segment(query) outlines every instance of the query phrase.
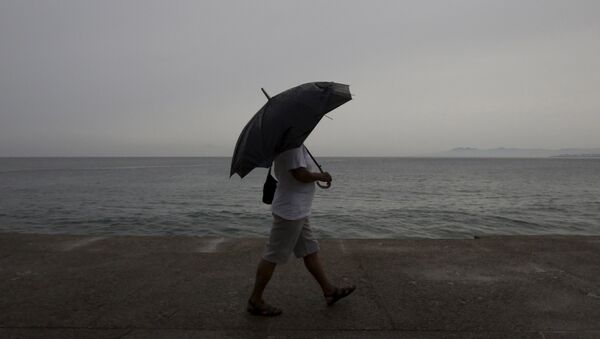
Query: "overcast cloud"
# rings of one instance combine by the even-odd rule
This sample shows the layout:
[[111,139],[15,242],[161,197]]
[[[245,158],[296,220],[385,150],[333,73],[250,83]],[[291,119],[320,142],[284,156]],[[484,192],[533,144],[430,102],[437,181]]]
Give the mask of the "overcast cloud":
[[334,121],[324,119],[306,142],[314,154],[331,155],[399,156],[425,154],[455,147],[589,148],[600,147],[600,1],[463,0],[417,1],[49,1],[1,0],[0,5],[0,156],[61,156],[232,155],[236,139],[246,122],[265,102],[260,86],[273,95],[297,84],[312,81],[335,81],[350,84],[355,99],[330,114]]

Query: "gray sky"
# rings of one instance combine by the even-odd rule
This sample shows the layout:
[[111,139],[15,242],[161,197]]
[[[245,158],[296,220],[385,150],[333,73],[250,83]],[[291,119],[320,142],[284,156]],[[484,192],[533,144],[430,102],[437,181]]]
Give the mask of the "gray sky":
[[306,142],[316,155],[417,155],[463,146],[486,148],[501,147],[543,148],[600,147],[600,1],[552,0],[328,1],[51,1],[0,0],[0,156],[231,155],[239,133],[247,121],[266,101],[259,88],[264,86],[272,95],[301,83],[312,81],[335,81],[350,84],[355,99],[330,114],[334,120],[323,119]]

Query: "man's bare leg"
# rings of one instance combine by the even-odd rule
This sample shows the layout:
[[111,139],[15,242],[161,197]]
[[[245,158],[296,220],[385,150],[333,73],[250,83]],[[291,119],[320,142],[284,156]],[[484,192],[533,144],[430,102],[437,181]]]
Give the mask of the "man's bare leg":
[[262,259],[261,260],[258,265],[256,274],[256,278],[254,288],[250,300],[253,304],[257,305],[261,305],[263,302],[262,297],[265,289],[273,274],[276,264]]
[[323,291],[324,295],[330,295],[335,291],[335,287],[331,284],[327,278],[322,265],[318,252],[316,252],[303,257],[305,265],[308,270],[313,276],[319,284]]
[[351,294],[355,290],[356,286],[352,285],[339,288],[331,284],[328,280],[325,274],[318,252],[316,252],[304,257],[304,263],[307,268],[320,285],[323,291],[323,293],[328,305],[333,305],[339,300]]

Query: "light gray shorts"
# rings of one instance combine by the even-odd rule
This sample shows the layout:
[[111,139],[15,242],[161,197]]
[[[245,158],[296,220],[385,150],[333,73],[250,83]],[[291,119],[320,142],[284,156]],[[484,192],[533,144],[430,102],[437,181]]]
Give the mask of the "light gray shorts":
[[263,259],[270,262],[278,264],[284,264],[288,259],[292,251],[298,259],[319,251],[319,244],[314,238],[310,226],[308,217],[297,220],[287,220],[273,214],[273,223],[268,243],[263,254]]

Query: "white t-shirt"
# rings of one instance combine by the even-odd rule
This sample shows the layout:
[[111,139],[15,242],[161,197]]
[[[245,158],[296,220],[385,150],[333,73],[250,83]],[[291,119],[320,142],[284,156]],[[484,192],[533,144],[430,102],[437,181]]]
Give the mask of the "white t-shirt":
[[272,212],[277,215],[285,219],[292,220],[296,220],[301,219],[310,215],[312,202],[315,192],[315,183],[303,183],[294,178],[290,171],[299,168],[305,168],[309,171],[313,171],[313,163],[308,154],[306,149],[303,145],[297,148],[291,149],[280,154],[274,159],[274,172],[278,182],[274,197],[272,204]]

